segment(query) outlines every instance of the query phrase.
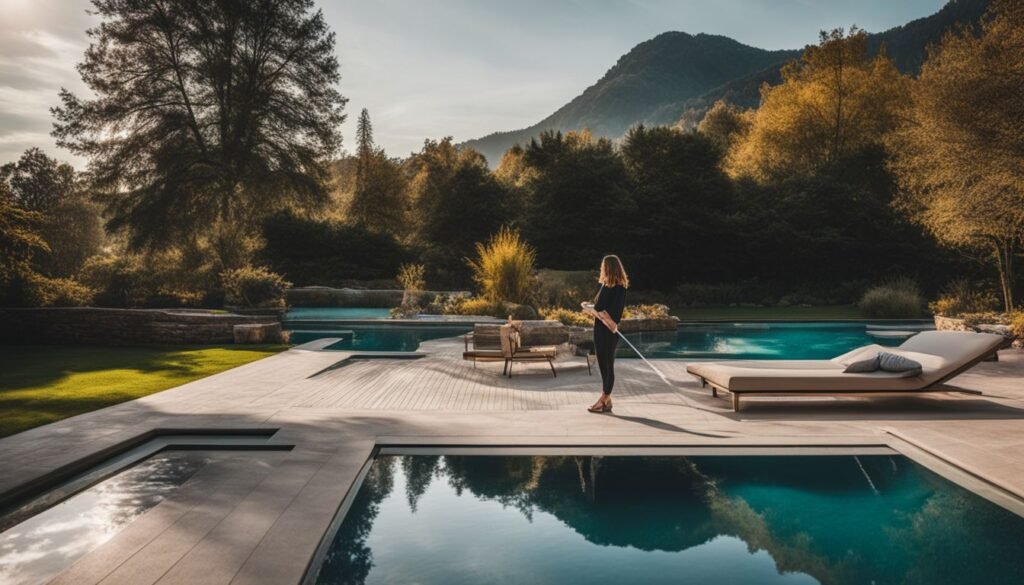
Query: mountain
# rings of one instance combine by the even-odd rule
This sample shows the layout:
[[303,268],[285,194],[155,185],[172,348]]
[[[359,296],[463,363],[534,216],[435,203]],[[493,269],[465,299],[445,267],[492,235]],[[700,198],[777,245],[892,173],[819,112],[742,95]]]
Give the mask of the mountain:
[[[637,45],[627,53],[599,80],[574,99],[540,122],[524,129],[491,134],[462,144],[482,152],[492,166],[496,166],[504,152],[514,144],[524,144],[545,130],[580,130],[588,127],[595,135],[617,138],[638,122],[653,125],[674,124],[687,112],[698,115],[720,98],[745,107],[758,105],[760,85],[779,83],[781,66],[800,55],[803,49],[771,51],[748,46],[724,36],[667,32]],[[977,23],[991,0],[952,0],[934,14],[868,37],[873,51],[883,44],[902,72],[917,72],[924,59],[928,45],[938,42],[946,31],[956,25]]]

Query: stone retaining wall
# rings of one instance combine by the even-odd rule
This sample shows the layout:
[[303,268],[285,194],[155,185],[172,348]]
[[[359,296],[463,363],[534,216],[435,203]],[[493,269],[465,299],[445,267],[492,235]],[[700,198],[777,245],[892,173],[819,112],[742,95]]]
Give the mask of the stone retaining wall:
[[935,314],[934,319],[936,330],[941,331],[963,331],[987,333],[991,333],[1001,335],[1007,339],[1007,346],[1019,348],[1024,347],[1024,339],[1017,339],[1010,326],[1003,324],[968,323],[965,319],[946,317]]
[[86,345],[205,344],[228,344],[234,342],[233,327],[238,324],[273,324],[281,322],[275,317],[151,309],[85,308],[0,309],[0,343],[28,343]]
[[[288,289],[286,293],[287,304],[292,307],[343,307],[366,308],[393,308],[401,305],[404,294],[404,290],[379,290],[336,288],[314,286]],[[429,301],[439,294],[469,294],[463,291],[421,291],[420,297]]]

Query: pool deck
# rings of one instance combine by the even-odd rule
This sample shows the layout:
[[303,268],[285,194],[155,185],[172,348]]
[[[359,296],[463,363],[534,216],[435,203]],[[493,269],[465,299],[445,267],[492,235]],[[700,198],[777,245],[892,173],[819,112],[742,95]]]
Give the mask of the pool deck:
[[65,420],[0,440],[0,494],[154,430],[279,429],[271,442],[295,447],[261,475],[230,483],[231,489],[183,488],[58,576],[53,584],[298,584],[333,516],[376,446],[489,446],[495,448],[617,448],[637,450],[709,448],[723,453],[797,447],[825,453],[848,447],[862,449],[893,448],[994,500],[1017,506],[1024,497],[1024,351],[1003,350],[999,362],[985,362],[951,381],[955,386],[984,393],[868,398],[752,398],[735,414],[726,399],[714,398],[686,373],[683,361],[655,361],[674,384],[669,388],[639,360],[619,360],[614,415],[596,415],[584,410],[598,395],[599,374],[589,375],[582,357],[557,362],[559,376],[553,379],[546,364],[516,364],[514,378],[502,378],[500,363],[474,365],[461,359],[462,342],[449,339],[423,343],[421,359],[362,359],[347,353],[295,349],[163,392]]

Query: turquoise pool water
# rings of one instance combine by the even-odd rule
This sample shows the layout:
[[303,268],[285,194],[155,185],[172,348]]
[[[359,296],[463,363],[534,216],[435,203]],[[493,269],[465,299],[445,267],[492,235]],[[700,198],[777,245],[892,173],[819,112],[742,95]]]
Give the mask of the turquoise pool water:
[[[858,322],[687,323],[681,324],[676,331],[635,334],[629,334],[629,338],[646,357],[663,359],[828,359],[858,347],[874,343],[891,346],[900,344],[904,338],[883,337],[894,333],[912,333],[930,326],[917,322],[875,324]],[[422,341],[458,336],[472,330],[472,323],[426,322],[414,325],[383,321],[378,324],[352,323],[335,319],[311,320],[285,321],[285,328],[290,330],[292,343],[299,344],[328,337],[337,337],[342,340],[327,349],[369,351],[416,351]],[[637,357],[625,344],[620,344],[619,356],[625,358]]]
[[375,461],[315,575],[319,585],[406,583],[464,585],[483,583],[590,584],[654,583],[756,585],[789,584],[859,585],[863,584],[980,585],[1019,584],[1024,573],[1024,519],[970,493],[900,456],[643,457],[383,456]]
[[[916,322],[873,324],[869,323],[813,322],[772,322],[768,323],[683,323],[676,331],[635,334],[627,336],[647,358],[668,359],[828,359],[859,347],[873,343],[890,346],[899,345],[905,337],[887,337],[894,334],[915,332],[929,326]],[[623,357],[635,357],[625,344],[620,344],[619,355]]]
[[289,308],[285,315],[285,320],[351,320],[384,319],[390,319],[390,308],[359,308],[337,307],[318,307],[316,308]]
[[473,329],[471,324],[415,326],[392,324],[370,325],[348,325],[344,323],[331,323],[330,322],[296,325],[300,328],[290,330],[290,343],[300,344],[319,339],[334,337],[342,340],[324,348],[329,350],[352,351],[377,351],[408,352],[417,351],[421,342],[434,339],[460,336]]

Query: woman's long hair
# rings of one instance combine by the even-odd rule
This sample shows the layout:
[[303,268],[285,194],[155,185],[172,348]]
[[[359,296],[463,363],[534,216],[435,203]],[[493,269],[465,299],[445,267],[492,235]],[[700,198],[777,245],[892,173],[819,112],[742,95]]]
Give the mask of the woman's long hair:
[[629,288],[629,279],[620,259],[615,255],[607,255],[602,260],[599,279],[599,283],[607,287],[621,286],[624,288]]

